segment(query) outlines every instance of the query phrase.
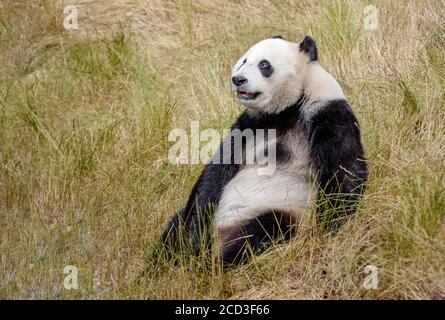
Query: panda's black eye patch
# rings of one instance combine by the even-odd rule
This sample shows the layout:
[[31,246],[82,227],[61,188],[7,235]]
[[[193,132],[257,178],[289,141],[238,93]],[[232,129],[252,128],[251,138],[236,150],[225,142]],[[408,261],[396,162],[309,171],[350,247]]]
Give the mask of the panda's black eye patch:
[[258,68],[259,68],[262,75],[267,78],[271,76],[274,70],[271,64],[267,60],[263,60],[258,64]]

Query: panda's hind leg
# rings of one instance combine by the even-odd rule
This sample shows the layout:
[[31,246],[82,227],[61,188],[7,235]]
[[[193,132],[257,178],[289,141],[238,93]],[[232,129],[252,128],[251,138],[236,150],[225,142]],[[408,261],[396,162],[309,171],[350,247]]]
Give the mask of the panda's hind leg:
[[293,216],[285,212],[276,211],[272,211],[260,215],[253,219],[239,225],[217,228],[217,245],[218,253],[223,262],[226,266],[242,264],[248,261],[248,258],[253,254],[259,254],[266,250],[271,244],[283,242],[289,240],[295,232],[295,222]]

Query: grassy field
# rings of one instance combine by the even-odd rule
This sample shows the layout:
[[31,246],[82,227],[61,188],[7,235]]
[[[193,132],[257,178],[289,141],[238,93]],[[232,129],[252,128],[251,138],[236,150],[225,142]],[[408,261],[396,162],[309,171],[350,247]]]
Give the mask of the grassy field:
[[[367,30],[365,22],[367,1],[294,1],[126,0],[102,1],[0,0],[0,298],[67,298],[105,299],[109,298],[274,299],[445,299],[445,1],[372,1],[378,10],[377,30]],[[201,165],[172,165],[167,158],[169,147],[168,134],[174,127],[189,130],[190,121],[199,120],[201,128],[224,128],[230,125],[241,111],[230,93],[229,78],[232,65],[254,42],[278,34],[296,42],[310,33],[318,42],[320,62],[341,84],[361,124],[364,144],[370,167],[370,176],[365,197],[357,214],[335,235],[319,233],[312,220],[291,243],[274,247],[245,266],[223,273],[217,265],[205,270],[198,261],[186,260],[180,266],[164,265],[162,272],[139,278],[146,265],[151,246],[156,243],[168,218],[184,204],[192,185],[202,169]],[[65,30],[63,9],[65,4],[77,4],[79,9],[79,30]],[[63,287],[66,265],[78,267],[78,289],[68,290]],[[379,279],[377,289],[365,289],[366,265],[375,265]]]

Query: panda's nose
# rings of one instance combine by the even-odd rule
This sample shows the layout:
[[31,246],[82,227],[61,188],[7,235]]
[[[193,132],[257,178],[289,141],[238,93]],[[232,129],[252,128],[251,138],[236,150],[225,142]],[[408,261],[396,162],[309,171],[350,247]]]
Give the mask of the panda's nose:
[[237,86],[240,86],[248,82],[248,81],[245,77],[241,76],[233,76],[232,79],[233,84]]

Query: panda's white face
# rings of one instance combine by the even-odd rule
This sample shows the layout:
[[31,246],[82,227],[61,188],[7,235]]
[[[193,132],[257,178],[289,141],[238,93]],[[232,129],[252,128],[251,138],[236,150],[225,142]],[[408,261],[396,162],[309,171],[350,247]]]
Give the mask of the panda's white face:
[[256,111],[271,113],[278,111],[297,101],[302,91],[308,57],[303,53],[299,51],[298,44],[289,42],[278,38],[262,40],[249,49],[238,61],[233,68],[231,77],[232,89],[236,97],[237,101]]

